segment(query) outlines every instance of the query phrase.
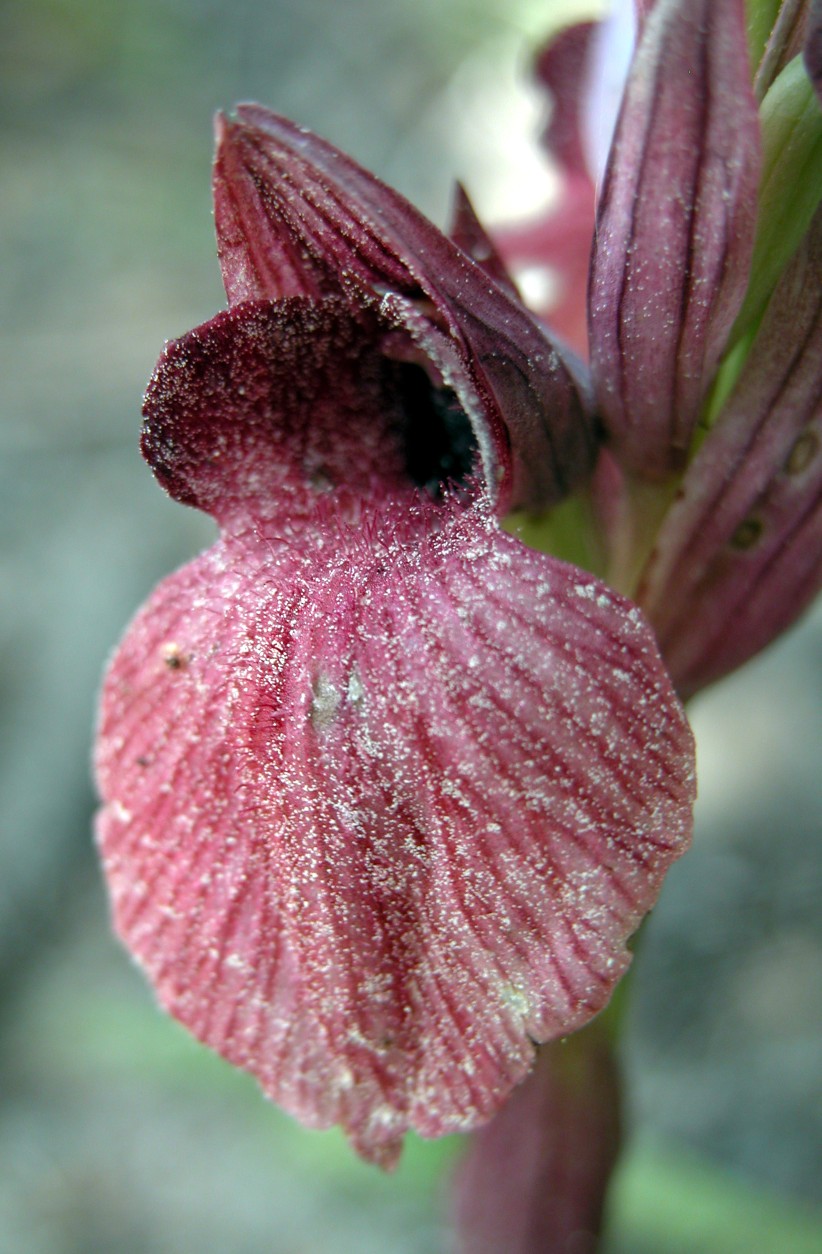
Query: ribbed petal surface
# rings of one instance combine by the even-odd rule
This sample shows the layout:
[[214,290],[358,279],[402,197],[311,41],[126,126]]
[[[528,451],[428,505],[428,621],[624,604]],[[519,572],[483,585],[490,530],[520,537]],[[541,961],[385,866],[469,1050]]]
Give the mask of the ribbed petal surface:
[[606,1191],[620,1146],[620,1100],[617,1067],[605,1034],[595,1024],[566,1041],[555,1042],[540,1049],[535,1068],[494,1119],[474,1135],[456,1175],[453,1210],[458,1254],[589,1254],[597,1251]]
[[679,498],[668,514],[639,590],[639,599],[654,625],[678,690],[685,696],[740,665],[784,630],[810,601],[822,584],[822,211],[818,211],[811,232],[777,288],[734,394],[685,475]]
[[702,402],[745,291],[752,248],[760,157],[757,108],[750,84],[742,0],[658,0],[648,17],[628,82],[599,205],[590,292],[591,364],[600,404],[617,454],[628,468],[641,476],[661,477],[682,467]]
[[522,298],[493,240],[481,222],[465,189],[460,183],[456,185],[449,238],[511,296],[518,301]]
[[568,366],[526,309],[404,199],[323,140],[255,104],[238,107],[236,119],[220,119],[214,178],[215,215],[223,275],[230,303],[298,294],[313,296],[342,294],[358,308],[366,301],[389,301],[397,317],[406,311],[410,330],[419,343],[427,326],[450,343],[482,404],[499,474],[487,477],[504,510],[518,506],[539,510],[556,501],[590,473],[597,447],[592,423]]
[[418,513],[362,507],[357,525],[325,515],[321,536],[290,544],[260,531],[225,541],[160,586],[129,632],[105,681],[97,774],[105,805],[97,825],[119,933],[148,973],[164,1006],[227,1059],[253,1072],[269,1095],[310,1125],[341,1123],[363,1155],[390,1163],[408,1126],[430,1136],[473,1126],[493,1113],[532,1063],[533,1043],[575,1029],[601,1008],[630,960],[624,943],[655,899],[664,870],[687,843],[693,790],[689,733],[639,613],[574,570],[526,549],[475,510],[446,520],[430,504]]
[[296,298],[277,305],[241,305],[167,350],[147,395],[144,448],[161,479],[177,497],[209,509],[224,526],[220,543],[161,585],[128,632],[105,681],[96,764],[103,806],[97,827],[119,933],[147,971],[162,1003],[203,1041],[257,1077],[266,1092],[310,1125],[341,1124],[363,1155],[389,1165],[410,1126],[429,1136],[476,1125],[494,1112],[533,1061],[533,1042],[573,1030],[601,1008],[630,959],[624,943],[655,899],[665,868],[688,844],[694,786],[691,736],[648,629],[636,609],[580,571],[529,550],[499,528],[482,488],[468,483],[435,499],[402,477],[405,433],[386,394],[380,354],[343,308]]

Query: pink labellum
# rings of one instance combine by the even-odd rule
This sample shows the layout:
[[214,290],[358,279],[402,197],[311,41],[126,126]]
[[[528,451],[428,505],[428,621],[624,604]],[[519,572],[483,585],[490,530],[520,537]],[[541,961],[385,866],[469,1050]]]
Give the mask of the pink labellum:
[[460,428],[443,424],[457,461],[435,490],[419,465],[419,436],[436,405],[409,404],[408,364],[383,355],[382,328],[341,302],[296,299],[239,306],[168,347],[146,396],[144,448],[159,478],[177,498],[210,510],[222,525],[221,541],[159,587],[127,633],[105,680],[96,763],[101,796],[98,833],[119,933],[146,970],[164,1006],[221,1055],[254,1074],[266,1092],[310,1126],[341,1124],[362,1155],[388,1165],[408,1128],[429,1136],[477,1126],[496,1111],[533,1062],[534,1043],[571,1031],[600,1010],[629,961],[626,941],[655,900],[666,867],[688,844],[694,788],[692,738],[649,631],[636,609],[588,575],[527,548],[499,528],[474,458],[459,450]]
[[620,1148],[620,1105],[617,1067],[605,1035],[596,1024],[566,1041],[554,1042],[539,1049],[535,1068],[496,1117],[473,1136],[455,1179],[454,1214],[458,1254],[547,1254],[567,1251],[573,1254],[593,1254],[598,1247],[606,1190]]
[[822,580],[822,209],[797,255],[779,282],[736,388],[683,480],[680,496],[666,518],[637,597],[653,623],[678,690],[686,696],[743,663],[789,626],[817,592]]
[[592,422],[571,370],[525,308],[405,200],[328,143],[255,104],[238,107],[236,119],[220,119],[214,178],[215,214],[223,275],[230,302],[287,295],[340,295],[354,307],[388,308],[394,321],[404,325],[417,347],[427,356],[431,336],[448,344],[481,404],[495,463],[485,474],[503,509],[518,507],[544,510],[590,473],[597,447]]
[[648,15],[630,75],[599,203],[590,290],[591,365],[604,418],[619,459],[634,473],[654,479],[683,467],[702,403],[745,291],[753,243],[760,154],[757,106],[750,85],[743,0],[659,0]]

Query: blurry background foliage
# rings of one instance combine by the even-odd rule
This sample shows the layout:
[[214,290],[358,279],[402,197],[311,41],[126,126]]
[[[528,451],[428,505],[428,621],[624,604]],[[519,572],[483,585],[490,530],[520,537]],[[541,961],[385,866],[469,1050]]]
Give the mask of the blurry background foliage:
[[[0,1252],[7,1254],[161,1254],[194,1250],[410,1254],[443,1248],[442,1166],[458,1145],[411,1143],[398,1175],[387,1179],[357,1162],[336,1134],[306,1134],[259,1097],[253,1084],[201,1049],[155,1010],[143,981],[111,938],[89,833],[93,804],[88,763],[95,691],[106,653],[154,581],[211,539],[208,521],[165,500],[136,453],[140,397],[163,341],[210,317],[224,303],[212,237],[209,182],[212,113],[254,97],[329,136],[444,222],[453,178],[462,177],[489,220],[526,214],[549,196],[553,181],[537,149],[542,104],[527,82],[528,57],[541,35],[584,5],[533,0],[1,0],[0,16],[0,935]],[[640,958],[625,1064],[632,1082],[632,1117],[640,1130],[615,1190],[608,1254],[800,1253],[822,1248],[816,1210],[822,1200],[822,951],[819,763],[822,620],[818,614],[764,658],[701,699],[693,710],[701,751],[701,800],[696,848],[670,875]]]

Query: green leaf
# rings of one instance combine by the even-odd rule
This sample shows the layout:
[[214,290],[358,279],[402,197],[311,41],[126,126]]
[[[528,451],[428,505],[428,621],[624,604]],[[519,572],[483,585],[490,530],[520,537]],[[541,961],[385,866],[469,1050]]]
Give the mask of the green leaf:
[[761,59],[781,6],[781,0],[746,0],[748,41],[752,66],[755,70]]
[[822,113],[800,57],[796,57],[784,69],[767,92],[761,108],[763,151],[763,170],[759,196],[759,216],[749,284],[745,300],[732,332],[730,343],[735,344],[757,327],[778,279],[799,245],[822,198]]

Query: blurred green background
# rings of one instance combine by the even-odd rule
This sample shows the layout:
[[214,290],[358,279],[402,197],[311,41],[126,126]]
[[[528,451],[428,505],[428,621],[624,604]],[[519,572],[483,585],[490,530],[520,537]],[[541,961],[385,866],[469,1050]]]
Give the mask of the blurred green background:
[[[88,766],[95,694],[104,658],[154,581],[211,539],[209,523],[164,499],[137,453],[140,397],[164,339],[184,332],[223,306],[210,214],[211,119],[215,109],[255,98],[323,132],[444,222],[453,178],[463,178],[488,219],[525,214],[552,185],[537,146],[542,106],[527,84],[529,58],[541,35],[583,4],[562,0],[50,0],[0,1],[0,819],[0,1254],[369,1253],[423,1254],[446,1248],[443,1165],[460,1147],[412,1143],[399,1173],[389,1179],[358,1163],[336,1134],[306,1134],[157,1011],[140,976],[112,939],[89,832],[94,803]],[[822,620],[818,612],[787,640],[695,704],[702,791],[696,849],[672,872],[642,949],[624,1058],[637,1133],[614,1195],[607,1254],[809,1254],[822,1246],[822,880],[820,783]]]

